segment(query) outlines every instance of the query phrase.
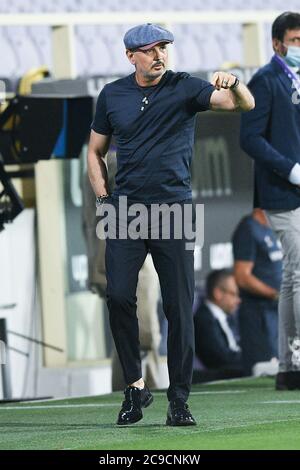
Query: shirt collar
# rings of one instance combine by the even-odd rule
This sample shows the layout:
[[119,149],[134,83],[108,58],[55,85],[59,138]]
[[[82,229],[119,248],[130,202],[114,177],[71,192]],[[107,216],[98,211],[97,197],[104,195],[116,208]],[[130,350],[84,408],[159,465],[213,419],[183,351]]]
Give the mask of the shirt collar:
[[233,351],[240,351],[240,349],[236,341],[233,333],[227,322],[227,319],[228,315],[218,306],[212,302],[208,300],[206,300],[205,304],[209,309],[214,317],[219,323],[227,339],[228,344],[229,348]]
[[288,68],[292,73],[297,74],[299,71],[299,67],[292,66],[288,65],[286,61],[284,60],[284,56],[283,59],[285,63]]
[[227,317],[226,313],[218,306],[212,302],[208,300],[207,299],[205,303],[210,310],[215,318],[221,322],[224,321],[222,322],[226,321]]

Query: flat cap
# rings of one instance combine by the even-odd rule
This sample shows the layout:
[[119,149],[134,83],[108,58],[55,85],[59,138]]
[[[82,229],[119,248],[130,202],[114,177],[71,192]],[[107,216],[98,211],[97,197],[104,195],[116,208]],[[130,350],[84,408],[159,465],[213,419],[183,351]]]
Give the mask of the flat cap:
[[138,49],[146,50],[153,47],[157,44],[163,42],[170,43],[174,41],[174,37],[172,33],[158,25],[149,23],[136,26],[127,31],[123,39],[126,49],[131,49],[129,50]]

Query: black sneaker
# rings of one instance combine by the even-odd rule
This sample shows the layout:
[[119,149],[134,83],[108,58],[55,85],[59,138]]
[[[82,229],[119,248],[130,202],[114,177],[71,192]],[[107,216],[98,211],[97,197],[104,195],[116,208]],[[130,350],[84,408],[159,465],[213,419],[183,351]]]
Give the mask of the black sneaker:
[[146,385],[142,390],[136,387],[129,386],[124,390],[125,400],[123,401],[121,410],[118,417],[117,424],[120,425],[127,425],[132,424],[137,422],[143,418],[142,407],[147,408],[153,401],[153,397]]
[[182,399],[177,399],[170,401],[167,413],[166,425],[173,426],[188,426],[197,424],[192,415],[186,402]]

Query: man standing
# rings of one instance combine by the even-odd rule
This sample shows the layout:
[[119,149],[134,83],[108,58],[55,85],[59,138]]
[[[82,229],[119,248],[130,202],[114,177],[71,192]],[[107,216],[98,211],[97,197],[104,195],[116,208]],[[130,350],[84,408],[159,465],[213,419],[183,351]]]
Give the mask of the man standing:
[[241,130],[241,146],[255,161],[255,175],[256,197],[255,206],[266,210],[271,223],[281,242],[283,250],[283,275],[279,303],[279,372],[276,379],[276,390],[300,388],[300,364],[293,363],[290,344],[300,333],[300,164],[300,79],[299,75],[300,63],[300,13],[284,12],[272,24],[272,35],[274,55],[270,63],[259,70],[250,81],[249,86],[256,100],[256,108],[242,117]]
[[[254,106],[254,99],[244,84],[240,84],[237,78],[229,73],[215,72],[211,83],[192,77],[186,73],[175,73],[166,69],[168,55],[167,44],[173,42],[174,38],[172,33],[157,25],[143,24],[130,29],[124,37],[127,58],[135,68],[135,73],[105,86],[99,95],[95,117],[92,126],[88,156],[88,169],[91,182],[99,205],[105,201],[120,210],[125,196],[130,204],[141,203],[150,214],[152,206],[163,203],[168,206],[177,203],[183,211],[186,206],[191,206],[190,168],[193,146],[195,116],[197,112],[208,110],[251,110]],[[176,237],[176,221],[172,221],[169,239],[148,236],[142,233],[139,238],[129,237],[108,237],[106,249],[107,299],[113,336],[123,369],[127,388],[117,424],[124,425],[138,422],[143,417],[141,408],[149,405],[154,399],[142,379],[136,310],[136,289],[138,274],[149,250],[160,280],[164,311],[168,320],[168,365],[170,384],[168,391],[169,406],[166,425],[196,425],[187,404],[193,370],[194,338],[192,309],[194,288],[193,251],[186,249],[186,239]],[[112,133],[115,137],[117,148],[117,163],[116,188],[110,198],[104,159]],[[120,218],[117,222],[119,230],[122,223]]]
[[245,375],[251,375],[253,367],[256,363],[267,361],[278,357],[278,302],[279,292],[282,275],[282,254],[281,247],[273,231],[263,210],[255,208],[252,213],[241,220],[233,235],[234,270],[235,278],[240,290],[242,301],[238,313],[242,353]]

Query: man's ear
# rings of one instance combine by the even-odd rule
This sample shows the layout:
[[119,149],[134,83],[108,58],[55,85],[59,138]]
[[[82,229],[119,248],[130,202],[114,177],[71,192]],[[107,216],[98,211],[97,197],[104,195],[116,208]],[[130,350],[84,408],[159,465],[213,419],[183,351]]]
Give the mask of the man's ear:
[[133,52],[129,50],[126,50],[126,54],[128,59],[131,63],[131,64],[135,65],[135,57]]
[[273,50],[280,53],[282,48],[281,45],[281,41],[278,40],[280,39],[274,38],[272,39],[273,49]]
[[221,290],[220,289],[217,285],[216,288],[215,286],[212,293],[213,295],[213,299],[218,302],[219,302],[220,298],[220,297],[222,294]]

